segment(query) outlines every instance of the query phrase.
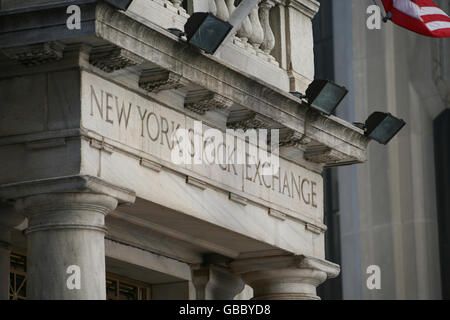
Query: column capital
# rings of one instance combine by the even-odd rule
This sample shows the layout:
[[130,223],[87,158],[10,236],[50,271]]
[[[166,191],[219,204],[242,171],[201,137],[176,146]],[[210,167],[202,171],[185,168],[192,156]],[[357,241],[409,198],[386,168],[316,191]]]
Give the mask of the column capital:
[[288,300],[305,299],[320,299],[316,294],[316,288],[327,279],[337,277],[340,271],[340,267],[333,263],[317,258],[301,255],[296,256],[284,256],[266,257],[238,260],[231,263],[230,266],[233,272],[240,275],[246,283],[254,289],[255,299],[263,300],[278,299]]
[[134,191],[112,184],[98,177],[86,175],[75,175],[71,176],[43,179],[0,185],[0,199],[17,199],[41,194],[64,193],[70,192],[81,193],[89,193],[110,196],[118,200],[118,204],[130,204],[134,203],[136,196]]
[[78,192],[80,193],[62,193],[40,194],[18,199],[16,203],[17,210],[22,212],[29,218],[27,233],[52,229],[90,229],[105,232],[104,220],[106,215],[117,207],[118,200],[112,197],[106,195]]

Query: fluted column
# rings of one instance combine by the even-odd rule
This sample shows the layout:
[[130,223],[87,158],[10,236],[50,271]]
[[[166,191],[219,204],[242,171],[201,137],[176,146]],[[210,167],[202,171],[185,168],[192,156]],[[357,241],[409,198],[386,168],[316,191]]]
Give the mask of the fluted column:
[[233,274],[227,269],[221,266],[212,265],[210,264],[192,271],[192,277],[193,283],[196,289],[196,300],[231,300],[244,289],[244,283],[240,277]]
[[26,232],[28,252],[27,259],[27,270],[28,274],[27,287],[27,294],[30,299],[74,299],[101,300],[106,298],[105,289],[105,252],[104,248],[105,216],[117,206],[117,200],[109,196],[91,193],[70,192],[66,193],[40,194],[18,199],[16,207],[24,213],[29,219],[29,226]]
[[239,274],[246,283],[254,289],[254,300],[320,300],[316,292],[316,288],[327,279],[335,277],[339,274],[339,266],[327,261],[315,258],[304,256],[280,256],[276,257],[268,257],[239,260],[231,263],[231,268],[234,273]]
[[24,221],[24,217],[14,210],[14,207],[11,205],[6,203],[0,202],[0,300],[9,300],[10,269],[11,240],[11,233],[13,228],[19,225]]

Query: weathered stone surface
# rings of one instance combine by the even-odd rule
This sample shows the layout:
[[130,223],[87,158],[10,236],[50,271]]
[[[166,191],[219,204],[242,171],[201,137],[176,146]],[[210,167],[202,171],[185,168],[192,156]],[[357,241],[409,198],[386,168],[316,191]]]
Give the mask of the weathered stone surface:
[[316,288],[322,283],[329,278],[333,278],[339,275],[340,269],[338,265],[319,259],[302,255],[303,256],[283,256],[238,260],[230,264],[231,268],[235,273],[240,274],[246,283],[254,289],[254,299],[259,300],[316,300],[320,299],[317,295]]
[[105,72],[110,73],[119,70],[142,63],[144,60],[135,54],[127,50],[116,47],[105,46],[107,47],[94,48],[90,55],[89,60],[91,64],[95,66]]
[[196,300],[232,300],[238,293],[242,291],[244,287],[244,283],[240,277],[233,274],[224,267],[212,265],[206,265],[192,271],[193,275],[192,276],[193,282],[196,287]]
[[[104,224],[104,216],[117,207],[117,199],[104,195],[81,193],[60,193],[58,194],[43,194],[20,199],[16,206],[29,218],[29,225],[27,231],[28,248],[27,281],[27,295],[29,299],[98,300],[106,299],[105,286],[105,266],[104,235],[106,230]],[[77,271],[80,278],[80,287],[75,289],[68,286],[68,274],[75,274]],[[69,268],[72,266],[76,267],[75,271]]]
[[176,74],[167,70],[156,68],[152,69],[146,70],[143,71],[139,80],[139,86],[147,91],[156,93],[162,91],[181,88],[184,86],[181,75]]
[[[67,15],[63,4],[27,9],[28,20],[20,18],[25,11],[19,10],[3,15],[0,24],[0,46],[4,52],[0,58],[6,68],[0,79],[0,94],[12,107],[0,109],[0,155],[0,178],[0,199],[11,199],[30,219],[27,230],[30,273],[30,298],[104,299],[104,215],[122,204],[109,218],[109,261],[134,264],[144,268],[155,261],[158,271],[189,282],[193,280],[186,272],[187,264],[202,264],[202,253],[212,252],[241,261],[260,257],[305,254],[316,258],[302,259],[298,270],[289,270],[293,264],[271,265],[292,283],[295,290],[280,291],[274,290],[274,271],[262,270],[265,290],[256,289],[256,297],[315,297],[315,285],[336,272],[327,263],[313,259],[324,258],[323,189],[321,173],[323,165],[304,160],[302,150],[317,146],[337,151],[342,157],[339,161],[352,163],[364,161],[367,142],[360,129],[334,117],[308,116],[305,104],[286,92],[291,85],[301,91],[312,78],[312,45],[310,19],[318,8],[314,1],[306,0],[281,3],[276,17],[280,20],[280,47],[274,51],[279,61],[275,63],[267,54],[273,44],[269,34],[264,38],[263,53],[256,38],[252,40],[252,48],[229,43],[219,57],[211,57],[191,48],[182,37],[177,37],[161,27],[183,26],[188,14],[176,2],[136,0],[128,12],[119,11],[104,2],[87,2],[82,4],[82,29],[69,32],[65,26]],[[173,135],[177,129],[186,129],[193,139],[200,132],[218,132],[218,137],[224,137],[227,124],[230,129],[281,128],[282,148],[298,149],[298,162],[280,158],[280,170],[270,175],[261,175],[262,160],[252,164],[176,163],[173,151],[178,147]],[[214,271],[207,281],[204,292],[231,297],[243,287],[239,277]],[[64,286],[65,275],[57,272],[67,267],[67,262],[93,272],[85,278],[80,292],[68,292]],[[160,284],[155,296],[164,297],[172,290],[184,291],[178,296],[193,297],[192,283]],[[123,255],[125,245],[141,251],[150,251],[165,257],[140,260],[133,254]],[[263,31],[268,33],[271,25],[268,20],[271,5],[264,8]],[[41,49],[17,52],[17,48],[29,44]],[[290,46],[300,34],[305,44]],[[299,281],[294,277],[307,277],[314,287]],[[52,41],[64,42],[64,48],[51,47]],[[218,279],[225,279],[229,287],[213,284]],[[50,278],[54,283],[46,290],[41,290]],[[242,272],[250,283],[255,275]],[[251,18],[255,22],[259,17],[256,10]],[[16,65],[18,61],[33,68]],[[307,28],[305,34],[295,28]],[[48,13],[46,21],[38,18]]]
[[[109,146],[113,143],[119,149],[136,148],[152,157],[165,166],[170,165],[176,170],[177,166],[173,166],[172,153],[174,146],[172,134],[177,128],[194,130],[194,120],[186,116],[153,102],[144,100],[138,95],[84,71],[82,77],[82,126],[108,139]],[[202,162],[198,165],[181,164],[182,167],[205,178],[210,182],[220,182],[228,187],[230,192],[238,190],[261,199],[275,203],[288,209],[300,212],[308,212],[317,219],[321,219],[323,212],[322,178],[319,174],[308,171],[301,167],[280,158],[281,170],[272,177],[263,177],[260,172],[262,163],[244,166],[239,164],[220,166],[214,163]],[[256,121],[260,123],[258,116],[253,116],[249,121]],[[203,132],[212,129],[204,125]]]
[[28,67],[37,66],[57,61],[62,59],[64,46],[60,43],[56,42],[45,42],[37,44],[26,46],[7,49],[2,50],[2,53],[8,57]]
[[196,91],[192,91],[187,94],[184,104],[185,108],[198,114],[202,115],[209,111],[216,110],[221,110],[229,108],[233,105],[233,101],[218,94],[204,90],[198,90]]

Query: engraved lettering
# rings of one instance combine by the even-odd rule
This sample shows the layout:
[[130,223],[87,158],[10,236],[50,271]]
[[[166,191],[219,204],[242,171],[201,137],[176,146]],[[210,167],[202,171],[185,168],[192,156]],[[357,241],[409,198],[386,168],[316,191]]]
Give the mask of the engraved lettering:
[[303,179],[301,184],[301,188],[302,196],[304,203],[309,205],[311,200],[310,199],[310,195],[308,192],[308,197],[306,201],[304,190],[304,187],[305,181],[308,185],[309,187],[310,183],[307,179]]
[[110,109],[112,112],[112,107],[109,103],[109,99],[114,97],[111,94],[107,92],[106,93],[106,121],[112,124],[113,124],[113,120],[109,118],[109,113]]
[[94,99],[101,118],[103,121],[103,90],[101,90],[101,96],[100,94],[101,99],[101,103],[99,103],[95,90],[92,85],[90,86],[91,90],[91,110],[90,115],[92,116],[94,115],[93,110],[93,101]]
[[144,114],[142,114],[141,109],[141,107],[139,106],[137,106],[139,114],[141,121],[141,137],[144,137],[144,120],[147,113],[147,112],[146,108]]
[[117,114],[119,125],[120,127],[122,120],[122,118],[125,118],[125,128],[127,129],[130,116],[130,113],[132,105],[133,104],[129,103],[128,112],[129,113],[125,113],[125,101],[122,101],[122,106],[119,112],[119,106],[118,97],[115,97],[116,102],[116,106]]

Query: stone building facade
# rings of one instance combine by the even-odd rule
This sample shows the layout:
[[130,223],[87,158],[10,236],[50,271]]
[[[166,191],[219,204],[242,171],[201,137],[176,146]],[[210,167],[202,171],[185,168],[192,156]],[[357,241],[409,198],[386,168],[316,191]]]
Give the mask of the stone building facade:
[[[447,272],[449,265],[450,208],[448,201],[450,193],[449,158],[450,135],[448,129],[450,125],[450,39],[436,39],[422,36],[388,23],[381,23],[381,29],[368,30],[366,23],[369,16],[366,12],[368,7],[375,3],[370,0],[322,0],[320,14],[315,21],[316,63],[318,76],[332,79],[350,88],[350,93],[337,110],[337,116],[348,121],[363,121],[375,110],[393,113],[408,123],[387,147],[372,143],[368,149],[368,161],[364,164],[334,169],[328,175],[329,196],[326,207],[328,234],[333,234],[329,247],[328,257],[341,265],[341,276],[327,290],[325,296],[329,298],[358,299],[450,299],[450,284]],[[381,271],[381,290],[370,290],[366,284],[369,275],[366,270],[373,265],[379,266]],[[446,0],[435,0],[436,4],[446,12],[450,13],[450,2]]]
[[[126,11],[115,7],[112,1],[75,0],[81,14],[80,28],[67,28],[67,2],[52,0],[16,1],[0,0],[0,206],[1,246],[0,253],[1,297],[41,299],[240,299],[317,299],[316,287],[339,274],[339,265],[325,260],[324,237],[327,228],[323,221],[323,167],[365,162],[368,141],[362,130],[336,117],[308,112],[308,106],[288,91],[304,92],[314,76],[312,19],[320,8],[315,0],[263,0],[252,12],[238,33],[217,56],[207,55],[189,46],[185,39],[170,32],[169,28],[182,29],[191,13],[209,10],[225,20],[238,2],[221,0],[134,0]],[[212,165],[176,164],[172,161],[173,141],[170,137],[179,127],[192,131],[196,121],[201,121],[203,131],[214,129],[224,133],[226,129],[278,129],[280,133],[280,172],[268,178],[258,174],[258,165]]]

